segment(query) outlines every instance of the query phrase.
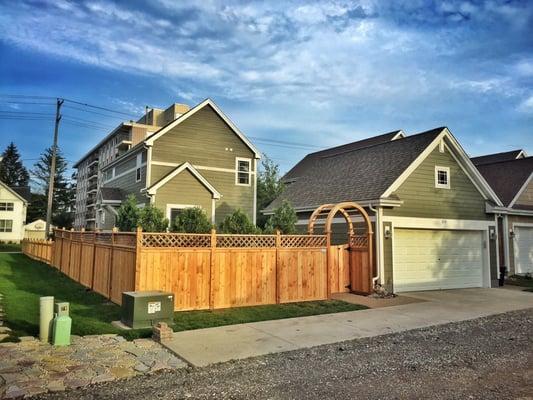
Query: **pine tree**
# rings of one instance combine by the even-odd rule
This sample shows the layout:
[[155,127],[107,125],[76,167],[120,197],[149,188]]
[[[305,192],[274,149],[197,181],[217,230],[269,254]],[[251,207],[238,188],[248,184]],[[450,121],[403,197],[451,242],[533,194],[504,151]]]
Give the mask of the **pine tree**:
[[17,147],[12,141],[7,147],[2,154],[0,164],[0,180],[9,186],[28,186],[29,182],[29,174],[27,170],[23,165]]
[[[54,180],[54,184],[52,214],[52,223],[59,223],[63,226],[69,226],[69,218],[72,219],[72,214],[75,195],[75,187],[69,181],[66,176],[69,165],[58,148],[56,155],[56,168]],[[51,172],[52,148],[47,148],[41,155],[38,161],[34,165],[32,172],[34,181],[39,193],[46,196],[48,195],[49,179]],[[46,215],[46,204],[44,210],[33,210],[37,213]]]

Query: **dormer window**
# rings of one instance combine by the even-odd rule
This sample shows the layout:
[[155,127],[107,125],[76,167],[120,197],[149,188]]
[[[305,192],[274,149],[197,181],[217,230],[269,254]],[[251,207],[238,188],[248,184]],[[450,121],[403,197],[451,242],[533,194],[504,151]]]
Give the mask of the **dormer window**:
[[450,189],[450,171],[449,167],[445,167],[437,166],[435,168],[435,187],[437,188]]
[[250,186],[251,163],[251,159],[245,158],[240,158],[236,157],[236,185],[246,186]]

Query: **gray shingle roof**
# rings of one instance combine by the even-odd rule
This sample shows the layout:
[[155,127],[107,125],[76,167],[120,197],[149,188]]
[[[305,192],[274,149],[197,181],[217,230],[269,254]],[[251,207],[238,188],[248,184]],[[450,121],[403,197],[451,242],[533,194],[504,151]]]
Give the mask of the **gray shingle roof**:
[[495,162],[508,161],[515,160],[522,152],[522,149],[514,150],[511,151],[492,154],[470,158],[474,165],[491,164]]
[[[533,157],[525,157],[527,158],[515,159],[508,161],[495,162],[490,164],[476,165],[477,168],[495,192],[505,206],[508,206],[533,171]],[[529,208],[527,207],[522,207],[518,204],[514,204],[513,208]]]
[[312,208],[325,203],[334,203],[344,201],[360,201],[378,199],[399,176],[438,135],[445,127],[440,127],[435,129],[395,140],[355,149],[314,158],[301,172],[299,177],[287,185],[282,195],[271,203],[265,211],[273,210],[280,205],[283,199],[287,199],[295,208],[308,207]]

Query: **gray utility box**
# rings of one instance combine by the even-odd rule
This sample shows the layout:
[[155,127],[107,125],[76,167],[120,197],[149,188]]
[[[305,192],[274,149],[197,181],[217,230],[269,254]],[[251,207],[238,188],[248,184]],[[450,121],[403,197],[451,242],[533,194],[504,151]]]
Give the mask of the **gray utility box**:
[[141,328],[149,328],[155,325],[159,322],[165,322],[169,324],[173,324],[174,302],[174,296],[172,293],[160,291],[136,291],[131,292],[122,292],[122,305],[121,322],[134,329]]

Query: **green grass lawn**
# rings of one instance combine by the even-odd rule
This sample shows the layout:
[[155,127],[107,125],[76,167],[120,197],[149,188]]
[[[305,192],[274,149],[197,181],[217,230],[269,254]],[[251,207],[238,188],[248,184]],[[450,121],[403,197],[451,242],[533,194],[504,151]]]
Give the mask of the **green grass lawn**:
[[0,243],[0,252],[16,252],[21,251],[21,245],[19,244],[14,244]]
[[524,291],[533,292],[533,278],[530,276],[512,275],[504,282],[507,284],[519,286],[526,288]]
[[[3,295],[3,307],[6,314],[5,324],[13,330],[12,340],[19,336],[38,336],[39,306],[39,296],[54,296],[57,300],[69,302],[71,316],[73,320],[72,333],[78,335],[109,333],[119,333],[128,339],[151,336],[151,331],[147,329],[124,331],[114,327],[109,323],[120,319],[120,308],[103,297],[85,288],[46,264],[32,260],[21,254],[0,254],[0,291]],[[267,320],[322,314],[363,309],[367,307],[332,300],[330,301],[319,301],[215,310],[179,312],[175,313],[173,330],[178,331]]]

